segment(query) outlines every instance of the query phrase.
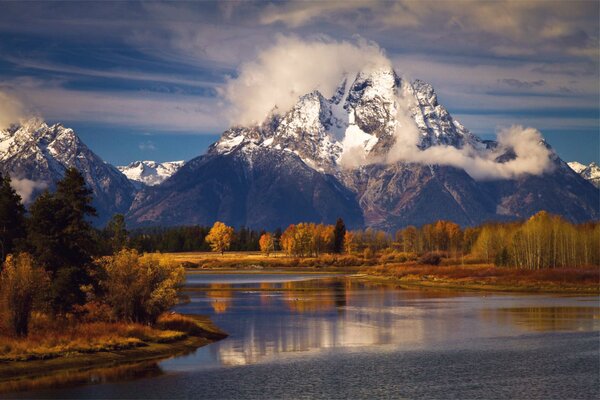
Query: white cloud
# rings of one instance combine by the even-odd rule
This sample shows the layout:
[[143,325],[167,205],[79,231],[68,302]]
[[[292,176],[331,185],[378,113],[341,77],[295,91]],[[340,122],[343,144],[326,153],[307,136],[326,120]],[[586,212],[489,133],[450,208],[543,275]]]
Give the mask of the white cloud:
[[[438,145],[421,150],[417,147],[421,134],[414,121],[409,115],[407,95],[407,91],[403,90],[399,96],[396,135],[396,141],[382,162],[389,163],[404,162],[425,164],[446,165],[463,169],[472,177],[477,180],[496,179],[511,179],[526,174],[539,175],[552,169],[553,165],[550,158],[550,150],[544,145],[542,135],[537,129],[515,125],[508,128],[501,129],[497,134],[498,149],[494,151],[477,149],[467,145],[461,149],[452,146]],[[502,162],[495,160],[509,149],[513,151],[515,158]]]
[[10,126],[10,124],[17,122],[22,118],[25,112],[22,103],[13,96],[6,93],[0,90],[0,129],[4,129]]
[[43,182],[39,181],[35,181],[27,179],[22,179],[11,177],[11,185],[18,195],[20,195],[24,203],[29,203],[32,199],[32,195],[35,191],[40,190],[47,188],[47,184]]
[[337,41],[325,38],[304,41],[296,37],[279,36],[275,45],[260,52],[255,61],[243,63],[239,69],[238,78],[230,79],[221,92],[230,105],[232,123],[241,125],[256,124],[262,122],[276,106],[279,110],[289,110],[301,96],[317,89],[326,97],[332,96],[345,76],[354,77],[358,71],[384,65],[390,65],[389,60],[377,45],[360,39],[355,42]]

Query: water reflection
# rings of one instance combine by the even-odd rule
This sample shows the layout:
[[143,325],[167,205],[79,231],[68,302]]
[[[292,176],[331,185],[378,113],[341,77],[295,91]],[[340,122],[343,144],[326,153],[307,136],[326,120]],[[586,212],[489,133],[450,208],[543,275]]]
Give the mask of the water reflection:
[[122,380],[127,380],[156,377],[164,373],[156,361],[149,362],[140,362],[101,368],[97,368],[82,370],[69,370],[53,373],[50,368],[47,375],[33,378],[29,378],[0,382],[0,393],[13,392],[17,392],[27,390],[35,390],[89,384],[99,384]]
[[[497,346],[509,340],[531,332],[582,331],[598,331],[600,327],[600,310],[597,298],[583,297],[560,297],[549,295],[534,295],[494,294],[429,290],[405,290],[389,286],[358,281],[338,276],[319,276],[267,274],[262,281],[261,275],[195,274],[189,277],[189,303],[178,306],[177,312],[206,315],[231,336],[226,339],[201,348],[189,354],[155,363],[145,363],[101,370],[72,372],[0,386],[0,391],[66,386],[162,376],[165,380],[185,375],[178,372],[193,372],[188,376],[197,376],[220,369],[236,370],[229,366],[276,363],[287,363],[295,358],[318,360],[325,358],[333,360],[346,353],[384,355],[396,353],[401,355],[416,350],[425,350],[431,354],[451,348],[472,350],[478,346]],[[115,394],[125,393],[116,389]],[[178,390],[178,382],[172,387]],[[252,375],[249,380],[252,387]]]
[[[581,299],[544,296],[497,295],[443,291],[400,290],[390,286],[360,282],[342,277],[328,277],[310,280],[293,278],[288,281],[274,280],[258,283],[234,277],[226,277],[236,283],[219,284],[195,282],[195,290],[191,292],[192,302],[178,310],[185,313],[211,314],[215,323],[230,334],[228,339],[199,350],[192,355],[160,363],[167,370],[191,370],[224,366],[253,364],[334,351],[348,351],[354,348],[377,350],[421,349],[445,343],[468,342],[472,338],[519,335],[531,330],[532,324],[547,324],[546,330],[599,330],[598,307],[581,307],[570,319],[557,310],[565,307],[570,309]],[[539,317],[533,317],[534,310],[538,310]],[[550,307],[554,312],[543,311]]]
[[513,324],[528,330],[541,332],[550,331],[586,331],[600,328],[600,308],[596,307],[587,307],[575,306],[571,307],[555,306],[548,307],[519,307],[484,310],[482,314],[485,318],[490,318],[498,320],[508,324]]

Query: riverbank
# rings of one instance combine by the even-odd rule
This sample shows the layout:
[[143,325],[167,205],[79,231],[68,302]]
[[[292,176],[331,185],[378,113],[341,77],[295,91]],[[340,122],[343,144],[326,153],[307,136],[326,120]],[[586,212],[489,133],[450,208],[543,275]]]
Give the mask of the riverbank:
[[[208,317],[192,315],[181,316],[170,314],[159,323],[157,328],[148,328],[142,329],[138,326],[125,326],[118,324],[102,326],[103,330],[113,330],[111,336],[95,336],[95,340],[88,340],[84,337],[77,340],[71,340],[68,345],[60,345],[44,347],[39,346],[31,348],[20,347],[18,342],[5,340],[0,357],[0,392],[19,390],[20,384],[25,384],[29,387],[32,380],[58,375],[63,377],[74,376],[84,371],[110,367],[118,367],[129,364],[161,359],[191,352],[202,346],[227,337]],[[99,329],[99,324],[81,325],[77,328],[81,336],[81,331]],[[24,341],[21,345],[27,345]]]
[[317,258],[300,259],[286,256],[281,253],[269,256],[256,252],[231,252],[224,255],[198,252],[199,253],[174,253],[169,255],[185,265],[189,274],[217,273],[222,274],[335,274],[339,273],[351,275],[354,280],[398,285],[413,288],[435,288],[453,290],[469,290],[538,293],[600,294],[600,268],[563,268],[534,270],[500,267],[496,267],[492,264],[474,263],[463,265],[452,259],[444,259],[440,266],[422,265],[413,260],[402,262],[396,260],[407,256],[403,254],[384,254],[367,259],[354,255],[323,255]]
[[493,267],[487,264],[463,266],[454,265],[444,266],[378,266],[365,269],[354,278],[358,280],[391,284],[413,288],[432,288],[467,291],[469,290],[484,291],[537,293],[554,293],[595,295],[600,294],[600,270],[596,268],[527,270]]

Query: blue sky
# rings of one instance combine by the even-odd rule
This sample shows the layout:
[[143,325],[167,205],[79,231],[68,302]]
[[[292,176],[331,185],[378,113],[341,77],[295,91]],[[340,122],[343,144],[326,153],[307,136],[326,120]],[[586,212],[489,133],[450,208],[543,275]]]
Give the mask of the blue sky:
[[241,65],[253,60],[260,51],[273,45],[279,35],[308,39],[323,37],[339,41],[369,40],[378,44],[393,62],[398,73],[411,79],[419,78],[432,83],[442,104],[471,131],[491,139],[498,128],[518,123],[539,129],[564,160],[600,161],[599,116],[599,2],[509,1],[382,2],[357,0],[334,2],[256,2],[242,1],[200,2],[0,2],[0,113],[12,110],[39,114],[51,122],[59,121],[75,130],[92,149],[112,164],[124,164],[139,159],[170,160],[189,159],[200,154],[231,124],[226,103],[219,93],[229,78],[235,79]]

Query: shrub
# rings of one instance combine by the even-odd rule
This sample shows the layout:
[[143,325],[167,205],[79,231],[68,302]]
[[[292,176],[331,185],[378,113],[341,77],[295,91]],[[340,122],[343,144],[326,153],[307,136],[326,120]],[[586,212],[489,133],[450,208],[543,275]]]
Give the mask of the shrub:
[[98,301],[89,301],[83,305],[74,307],[74,313],[78,319],[83,322],[110,322],[114,320],[114,316],[112,308],[108,304],[102,303]]
[[121,320],[148,323],[153,323],[159,315],[177,303],[177,287],[183,283],[185,271],[183,267],[175,264],[168,258],[159,254],[150,254],[140,255],[134,250],[123,250],[112,256],[102,258],[99,263],[105,272],[105,278],[100,282],[106,293],[106,301],[112,308],[115,315]]
[[441,260],[441,256],[439,254],[435,253],[426,253],[418,260],[419,264],[436,266],[440,264]]
[[11,333],[20,336],[25,336],[28,334],[29,322],[35,301],[39,298],[39,293],[43,292],[43,288],[47,283],[47,277],[43,269],[35,266],[32,257],[26,253],[22,253],[15,256],[9,255],[4,264],[2,272],[0,275],[0,302],[4,321],[6,326]]

